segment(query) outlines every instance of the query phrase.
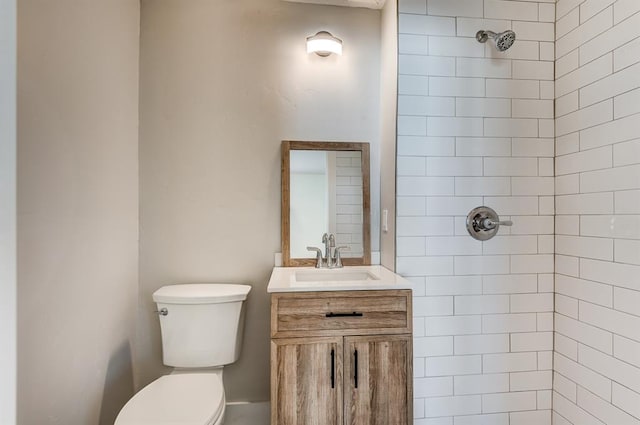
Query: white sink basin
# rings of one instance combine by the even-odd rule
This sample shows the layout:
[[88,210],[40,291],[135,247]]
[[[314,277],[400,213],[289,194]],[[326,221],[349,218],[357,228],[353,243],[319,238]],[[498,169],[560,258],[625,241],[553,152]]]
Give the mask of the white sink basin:
[[411,282],[381,266],[349,266],[338,269],[318,269],[310,267],[274,267],[267,290],[269,293],[278,292],[329,291],[360,290],[412,289]]
[[331,281],[338,282],[379,280],[379,277],[368,271],[353,271],[350,269],[343,269],[310,271],[298,271],[294,273],[295,281],[299,283],[302,282],[307,283],[311,282],[322,283]]

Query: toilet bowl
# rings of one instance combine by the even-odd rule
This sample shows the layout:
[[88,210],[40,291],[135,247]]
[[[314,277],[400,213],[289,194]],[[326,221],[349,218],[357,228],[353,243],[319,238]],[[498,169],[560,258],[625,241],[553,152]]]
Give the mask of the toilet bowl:
[[161,377],[144,388],[131,399],[121,411],[114,425],[170,424],[181,425],[218,425],[222,424],[225,408],[225,398],[223,384],[219,375],[215,373],[190,373],[186,374],[172,374]]
[[223,366],[235,362],[239,356],[243,325],[243,304],[251,287],[246,285],[214,284],[184,284],[163,287],[154,293],[153,298],[157,305],[160,319],[163,348],[163,364],[177,368],[171,374],[160,377],[145,387],[130,399],[120,412],[114,425],[221,425],[224,419],[225,407],[225,395],[223,381]]

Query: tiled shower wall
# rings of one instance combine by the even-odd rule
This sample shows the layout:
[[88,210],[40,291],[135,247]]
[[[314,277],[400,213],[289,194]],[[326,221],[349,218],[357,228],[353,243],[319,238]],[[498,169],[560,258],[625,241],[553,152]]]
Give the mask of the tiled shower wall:
[[[399,98],[397,172],[397,271],[414,281],[414,367],[415,425],[547,424],[551,424],[553,315],[554,227],[554,1],[444,0],[399,0]],[[473,240],[465,231],[465,217],[472,208],[482,205],[493,207],[503,219],[513,219],[514,226],[501,228],[498,237],[484,243]],[[499,53],[490,45],[479,44],[474,37],[480,28],[498,32],[512,28],[518,33],[518,41],[507,53]]]
[[362,175],[361,156],[360,152],[346,151],[336,151],[336,240],[337,246],[347,246],[348,250],[342,252],[343,257],[361,257],[364,251],[362,227],[363,218],[362,214],[363,208],[362,186],[363,184]]
[[557,4],[556,87],[557,104],[556,117],[557,146],[556,297],[554,375],[554,424],[559,425],[640,425],[640,14],[640,0],[559,0]]

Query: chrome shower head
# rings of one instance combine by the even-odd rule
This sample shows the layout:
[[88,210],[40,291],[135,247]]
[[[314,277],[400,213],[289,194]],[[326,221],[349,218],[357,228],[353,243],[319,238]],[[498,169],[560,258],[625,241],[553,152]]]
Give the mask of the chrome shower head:
[[491,31],[486,31],[482,30],[477,32],[476,38],[479,42],[484,43],[490,38],[495,41],[495,46],[499,52],[503,52],[510,48],[516,40],[516,35],[514,31],[510,30],[505,31],[497,34]]

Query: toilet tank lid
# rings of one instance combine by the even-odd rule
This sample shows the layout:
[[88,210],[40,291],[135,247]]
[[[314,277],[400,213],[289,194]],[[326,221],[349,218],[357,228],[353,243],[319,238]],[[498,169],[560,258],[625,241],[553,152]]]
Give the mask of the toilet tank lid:
[[157,290],[153,295],[153,300],[158,303],[175,304],[211,304],[236,302],[245,300],[252,287],[248,285],[230,284],[200,283],[195,284],[180,284],[165,286]]

